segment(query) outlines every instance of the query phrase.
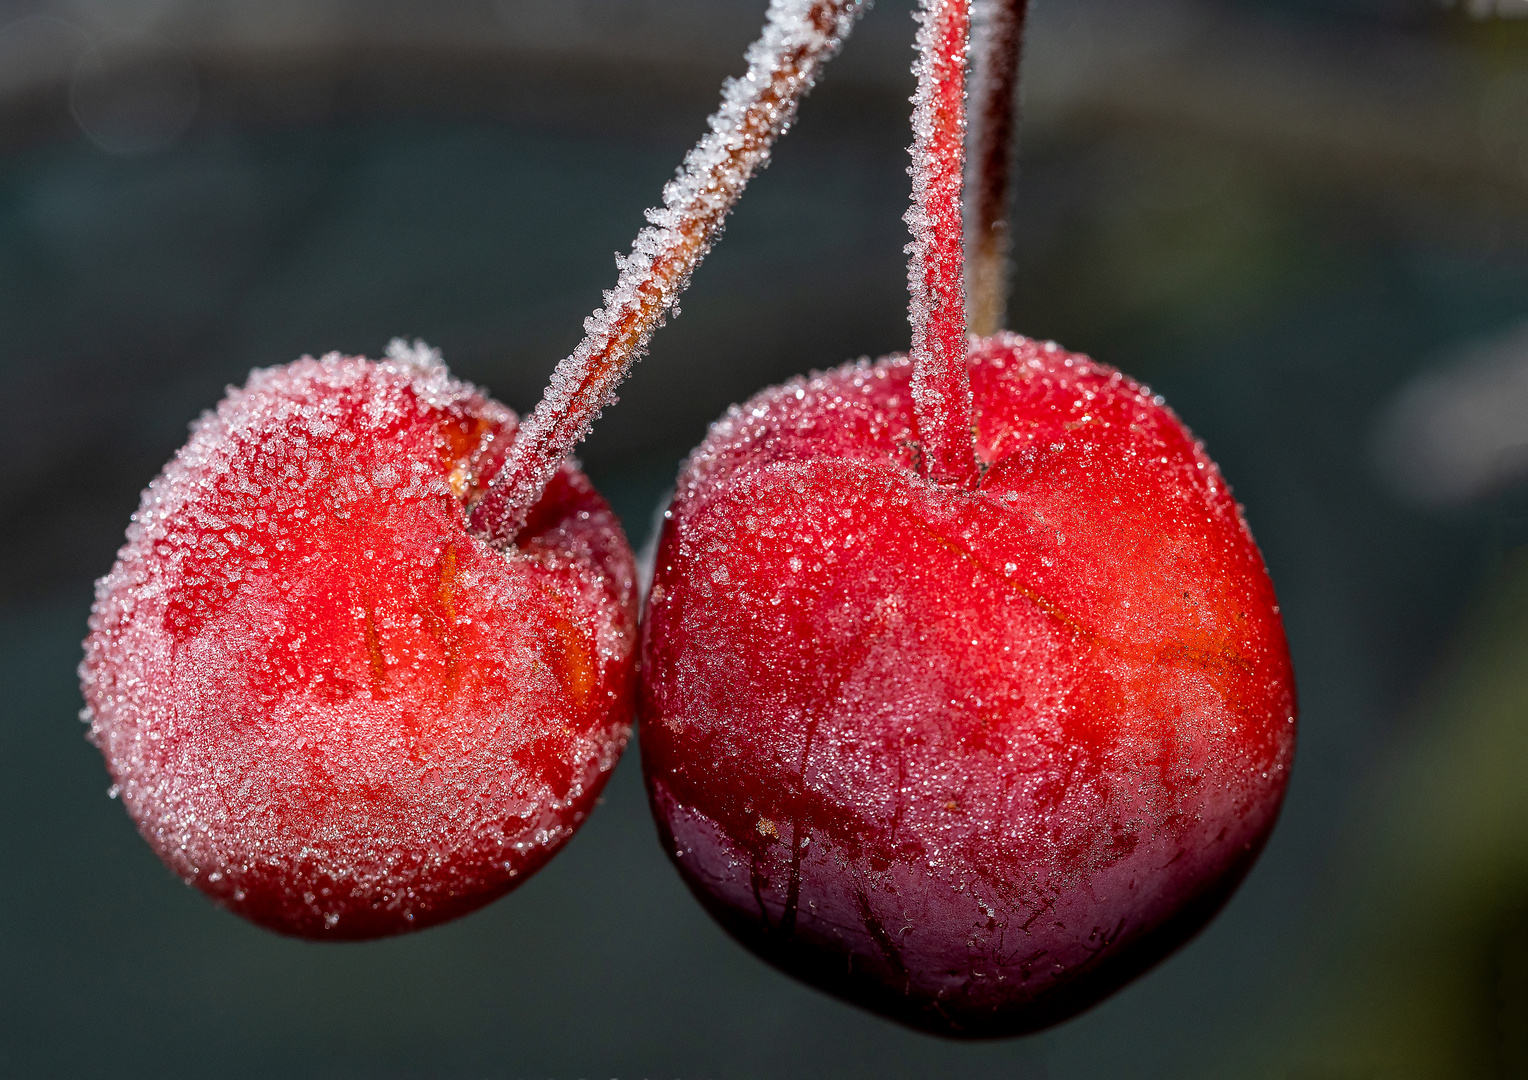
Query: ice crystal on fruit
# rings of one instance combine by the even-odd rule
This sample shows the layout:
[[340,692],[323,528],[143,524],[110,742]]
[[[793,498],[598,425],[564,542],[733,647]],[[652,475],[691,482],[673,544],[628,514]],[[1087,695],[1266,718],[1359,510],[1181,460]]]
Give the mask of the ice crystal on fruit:
[[933,485],[913,470],[912,363],[902,356],[848,366],[765,390],[718,422],[682,471],[661,542],[642,641],[643,765],[663,840],[687,881],[732,932],[780,966],[862,1004],[946,1034],[1012,1034],[1054,1022],[1111,989],[1105,982],[1075,997],[1102,968],[1128,973],[1130,952],[1182,939],[1184,911],[1234,885],[1273,824],[1293,747],[1293,692],[1286,647],[1266,572],[1236,507],[1199,443],[1148,390],[1088,358],[1001,333],[971,350],[977,448],[988,469],[975,492]]
[[115,567],[99,584],[81,676],[92,740],[101,748],[121,798],[148,840],[177,874],[265,925],[297,933],[366,936],[429,924],[491,899],[568,837],[625,743],[634,618],[634,569],[613,517],[575,471],[564,470],[517,550],[497,552],[467,531],[466,502],[492,471],[515,416],[451,375],[428,346],[394,341],[382,363],[334,355],[259,371],[198,422],[189,441],[145,493]]

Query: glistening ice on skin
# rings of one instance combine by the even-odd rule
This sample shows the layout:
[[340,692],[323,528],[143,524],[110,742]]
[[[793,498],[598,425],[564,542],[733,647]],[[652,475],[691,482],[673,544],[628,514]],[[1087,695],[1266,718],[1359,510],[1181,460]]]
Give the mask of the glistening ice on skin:
[[911,357],[868,361],[764,391],[720,420],[684,467],[663,529],[642,637],[641,741],[651,804],[669,852],[692,891],[738,938],[766,958],[821,987],[920,1028],[956,1036],[1012,1035],[1053,1024],[1094,1003],[1195,933],[1235,888],[1270,835],[1286,785],[1296,736],[1293,676],[1273,588],[1241,514],[1212,460],[1162,401],[1118,372],[1071,352],[1008,334],[968,340],[960,278],[961,95],[948,84],[964,72],[962,5],[930,0],[925,9],[916,118]]

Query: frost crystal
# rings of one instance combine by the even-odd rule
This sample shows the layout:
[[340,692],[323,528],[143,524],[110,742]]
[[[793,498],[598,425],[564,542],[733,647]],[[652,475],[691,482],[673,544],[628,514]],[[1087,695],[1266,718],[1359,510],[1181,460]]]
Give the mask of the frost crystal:
[[967,371],[962,208],[965,118],[965,73],[969,36],[969,0],[922,0],[917,38],[918,58],[913,68],[919,80],[914,100],[912,158],[913,202],[905,218],[913,234],[908,271],[914,369],[912,391],[927,473],[937,481],[965,484],[974,482],[976,474],[974,443],[970,432],[971,394]]
[[551,856],[587,813],[628,738],[636,568],[614,518],[579,473],[565,468],[516,550],[497,551],[468,534],[464,506],[494,468],[496,448],[514,429],[514,414],[453,377],[428,345],[394,341],[382,363],[335,355],[257,371],[197,424],[189,441],[145,492],[113,570],[98,583],[81,676],[90,736],[106,757],[113,789],[157,853],[183,878],[261,925],[304,936],[365,938],[430,925],[492,900]]
[[709,128],[663,191],[663,206],[647,211],[648,226],[639,233],[628,256],[618,258],[619,278],[603,304],[585,323],[586,336],[574,352],[560,363],[540,404],[524,424],[491,490],[474,511],[473,524],[497,543],[511,540],[563,459],[584,436],[601,409],[614,401],[613,390],[646,349],[655,330],[662,324],[751,177],[767,163],[774,140],[791,126],[798,104],[868,4],[868,0],[771,0],[763,35],[747,50],[748,73],[724,83],[722,105],[709,121]]

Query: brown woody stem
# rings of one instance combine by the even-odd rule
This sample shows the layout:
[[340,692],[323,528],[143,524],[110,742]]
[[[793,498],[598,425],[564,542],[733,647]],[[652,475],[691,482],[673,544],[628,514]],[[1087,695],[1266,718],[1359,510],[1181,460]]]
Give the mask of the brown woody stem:
[[968,325],[972,333],[987,338],[1004,327],[1010,283],[1011,230],[1009,213],[1018,125],[1018,95],[1023,39],[1029,0],[977,0],[973,10],[974,102],[967,182],[967,252],[966,275]]

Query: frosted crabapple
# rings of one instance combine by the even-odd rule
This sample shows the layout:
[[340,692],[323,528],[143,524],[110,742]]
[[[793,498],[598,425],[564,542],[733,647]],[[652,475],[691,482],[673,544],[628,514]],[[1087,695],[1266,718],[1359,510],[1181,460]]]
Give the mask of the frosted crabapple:
[[967,339],[961,272],[961,152],[967,21],[964,3],[926,0],[914,144],[913,356],[862,362],[763,391],[718,422],[684,467],[662,531],[643,632],[640,704],[644,774],[662,839],[686,883],[723,926],[763,957],[819,986],[913,1026],[955,1036],[1011,1035],[1046,1027],[1092,1004],[1182,943],[1214,914],[1245,874],[1273,829],[1294,748],[1294,683],[1278,608],[1262,559],[1216,466],[1159,397],[1112,369],[1056,347],[1001,332]]
[[1175,417],[1138,386],[1084,357],[1004,335],[974,349],[971,368],[983,478],[979,489],[943,488],[919,472],[908,360],[858,364],[762,393],[717,426],[684,470],[658,552],[643,649],[642,749],[651,798],[666,843],[685,879],[721,922],[764,956],[824,986],[916,1025],[959,1034],[1003,1034],[1043,1026],[1098,998],[1197,929],[1246,871],[1273,824],[1292,748],[1290,669],[1272,589],[1236,507],[1213,467]]
[[147,492],[115,571],[101,582],[84,671],[95,733],[130,812],[171,867],[235,910],[267,926],[300,934],[363,937],[447,919],[492,899],[547,860],[587,812],[627,738],[635,624],[632,557],[618,523],[579,471],[563,465],[511,549],[497,550],[471,531],[465,509],[481,492],[514,432],[513,415],[447,375],[437,357],[396,348],[386,363],[333,356],[257,373],[199,425],[191,440]]
[[396,343],[382,363],[335,355],[257,372],[197,424],[190,440],[146,492],[113,571],[99,582],[81,673],[89,728],[126,807],[151,845],[175,872],[233,910],[273,930],[312,937],[363,938],[416,929],[468,912],[503,893],[547,861],[584,818],[627,741],[635,679],[635,566],[620,525],[568,456],[670,310],[731,208],[860,12],[862,0],[774,0],[744,78],[728,82],[720,110],[648,219],[580,347],[559,366],[543,401],[525,422],[449,374],[432,350]]

